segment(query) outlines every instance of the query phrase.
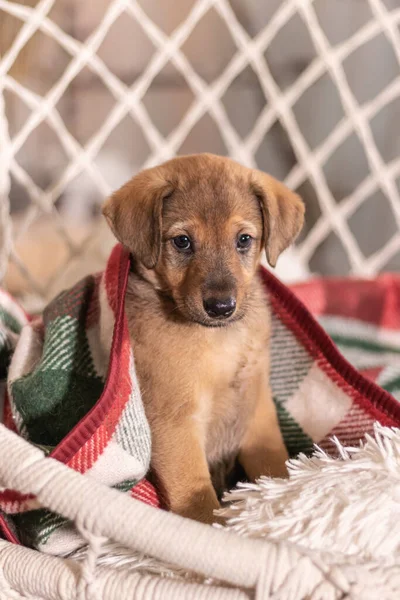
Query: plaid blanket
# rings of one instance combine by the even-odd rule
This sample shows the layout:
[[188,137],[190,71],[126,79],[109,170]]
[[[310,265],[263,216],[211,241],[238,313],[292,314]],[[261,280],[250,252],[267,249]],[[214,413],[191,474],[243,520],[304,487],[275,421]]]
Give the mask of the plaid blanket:
[[[151,440],[134,367],[134,344],[131,348],[124,308],[124,299],[130,264],[128,252],[118,244],[111,255],[104,273],[88,277],[57,297],[46,309],[41,318],[30,319],[7,293],[0,292],[0,376],[4,382],[0,399],[4,424],[44,450],[48,455],[89,476],[158,507],[157,491],[144,479],[150,464]],[[271,385],[285,442],[291,455],[311,452],[314,443],[328,450],[332,449],[331,436],[336,435],[348,444],[356,444],[365,432],[371,431],[374,420],[393,427],[400,424],[400,407],[395,397],[400,398],[400,278],[385,276],[375,282],[349,281],[319,281],[294,288],[297,296],[266,270],[261,272],[272,314]],[[4,536],[11,541],[32,546],[51,553],[67,553],[83,543],[79,533],[65,518],[38,507],[34,497],[21,495],[12,490],[0,490],[0,527]],[[332,336],[322,330],[318,320]],[[306,306],[317,316],[312,317]]]

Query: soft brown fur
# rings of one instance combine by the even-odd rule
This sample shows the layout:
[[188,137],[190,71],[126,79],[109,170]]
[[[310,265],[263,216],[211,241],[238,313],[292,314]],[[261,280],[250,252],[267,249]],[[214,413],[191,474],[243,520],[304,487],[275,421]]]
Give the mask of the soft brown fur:
[[[294,239],[302,226],[304,210],[301,200],[283,185],[264,173],[243,167],[229,159],[206,154],[177,158],[158,167],[141,172],[112,196],[104,206],[104,213],[117,238],[130,249],[134,258],[126,299],[126,307],[144,405],[152,435],[152,466],[168,507],[176,513],[206,522],[213,521],[213,510],[220,506],[209,474],[219,464],[237,456],[248,477],[253,480],[262,475],[285,476],[287,453],[280,431],[268,381],[270,326],[269,306],[257,272],[262,248],[266,249],[269,262],[274,265],[279,255]],[[223,320],[209,317],[202,302],[211,297],[223,300],[227,297],[236,298],[236,311]],[[193,249],[187,253],[178,251],[171,240],[177,235],[187,235],[193,242]],[[250,234],[253,239],[249,251],[238,252],[237,241],[240,234]]]

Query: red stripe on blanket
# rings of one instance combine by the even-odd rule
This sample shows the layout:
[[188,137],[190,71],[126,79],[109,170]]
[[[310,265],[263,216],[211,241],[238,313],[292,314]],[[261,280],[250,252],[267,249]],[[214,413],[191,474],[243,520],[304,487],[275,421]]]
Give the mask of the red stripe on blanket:
[[0,531],[3,535],[6,540],[10,542],[15,544],[20,545],[20,542],[10,527],[5,517],[1,514],[0,515]]
[[363,431],[363,436],[367,433],[373,434],[374,418],[369,415],[358,406],[353,406],[345,417],[332,431],[328,436],[318,444],[325,451],[333,455],[337,455],[337,447],[331,439],[336,436],[340,441],[342,445],[351,446],[359,446],[361,438],[360,434],[355,432]]
[[[124,307],[125,292],[129,273],[129,253],[120,245],[116,245],[113,250],[104,275],[111,294],[110,301],[116,316],[107,379],[102,395],[96,404],[58,445],[52,452],[50,456],[64,463],[71,461],[74,455],[79,452],[84,452],[82,448],[103,424],[104,418],[110,411],[116,399],[116,384],[119,380],[119,373],[121,368],[125,367],[126,355],[126,348],[123,344],[124,336],[126,340],[127,328]],[[100,438],[95,446],[96,451],[100,450],[102,441]],[[81,462],[83,457],[78,457],[77,462]],[[121,410],[122,403],[120,403],[117,412]],[[121,398],[125,404],[127,397]],[[115,304],[118,298],[120,304]],[[126,389],[121,390],[126,394]],[[90,451],[88,447],[88,457]]]
[[110,437],[103,423],[96,430],[95,434],[91,436],[66,464],[71,468],[83,474],[92,467],[102,453],[109,441]]
[[7,428],[16,433],[19,433],[16,426],[12,412],[8,391],[6,388],[4,398],[3,415],[3,419],[0,420]]
[[85,328],[89,329],[94,326],[99,322],[100,309],[99,292],[100,283],[103,275],[100,273],[94,275],[94,288],[91,297],[90,303],[87,312],[85,323]]
[[292,286],[292,289],[298,298],[305,304],[312,314],[318,316],[326,314],[336,316],[340,316],[355,319],[390,329],[400,330],[400,277],[393,274],[384,274],[373,280],[353,279],[345,278],[316,280]]
[[384,369],[384,367],[377,367],[375,368],[361,369],[360,372],[362,375],[372,381],[376,382],[379,376],[382,372]]
[[99,419],[99,423],[92,434],[70,459],[67,464],[71,467],[83,473],[92,467],[107,446],[114,433],[123,411],[128,401],[132,389],[130,379],[126,376],[121,377],[121,374],[129,373],[130,355],[131,349],[126,324],[124,323],[123,334],[123,338],[120,349],[117,355],[118,370],[112,369],[107,379],[106,386],[108,393],[112,398],[113,402],[108,408],[105,405],[102,410],[98,410],[98,403],[93,407],[92,411],[96,412],[95,418]]
[[156,491],[152,484],[146,480],[143,480],[133,487],[131,491],[131,496],[136,499],[143,501],[145,503],[155,507],[160,507],[159,499]]
[[106,270],[104,274],[105,280],[105,284],[108,301],[114,314],[116,315],[121,304],[124,304],[125,297],[126,281],[122,290],[120,287],[120,280],[121,272],[127,270],[126,276],[129,272],[129,252],[120,245],[117,245],[113,250],[107,263]]
[[[22,494],[16,491],[10,489],[6,489],[0,493],[0,508],[7,512],[5,506],[6,504],[13,505],[17,503],[25,502],[35,498],[35,496],[31,494]],[[19,512],[17,509],[11,512]]]

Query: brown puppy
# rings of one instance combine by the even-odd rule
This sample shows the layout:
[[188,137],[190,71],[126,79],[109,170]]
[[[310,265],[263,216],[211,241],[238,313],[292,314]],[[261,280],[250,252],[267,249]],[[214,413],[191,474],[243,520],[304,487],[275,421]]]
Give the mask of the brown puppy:
[[117,238],[131,250],[134,259],[126,300],[126,308],[144,405],[152,434],[152,466],[170,509],[179,514],[206,522],[213,521],[213,510],[220,506],[209,474],[218,464],[237,456],[248,477],[253,480],[262,475],[285,476],[287,454],[279,428],[268,381],[270,324],[268,303],[257,272],[262,248],[265,247],[270,264],[274,266],[279,255],[295,238],[303,224],[304,206],[298,196],[268,175],[239,165],[230,159],[204,154],[177,158],[157,167],[141,172],[112,196],[104,206],[104,213]]

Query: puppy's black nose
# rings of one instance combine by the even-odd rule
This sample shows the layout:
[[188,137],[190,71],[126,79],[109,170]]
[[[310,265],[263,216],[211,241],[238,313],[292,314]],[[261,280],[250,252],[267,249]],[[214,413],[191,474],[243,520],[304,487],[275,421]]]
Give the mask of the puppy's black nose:
[[236,306],[236,302],[235,298],[231,297],[230,298],[222,299],[211,298],[204,300],[203,305],[206,312],[210,317],[215,318],[226,318],[232,315],[235,310]]

